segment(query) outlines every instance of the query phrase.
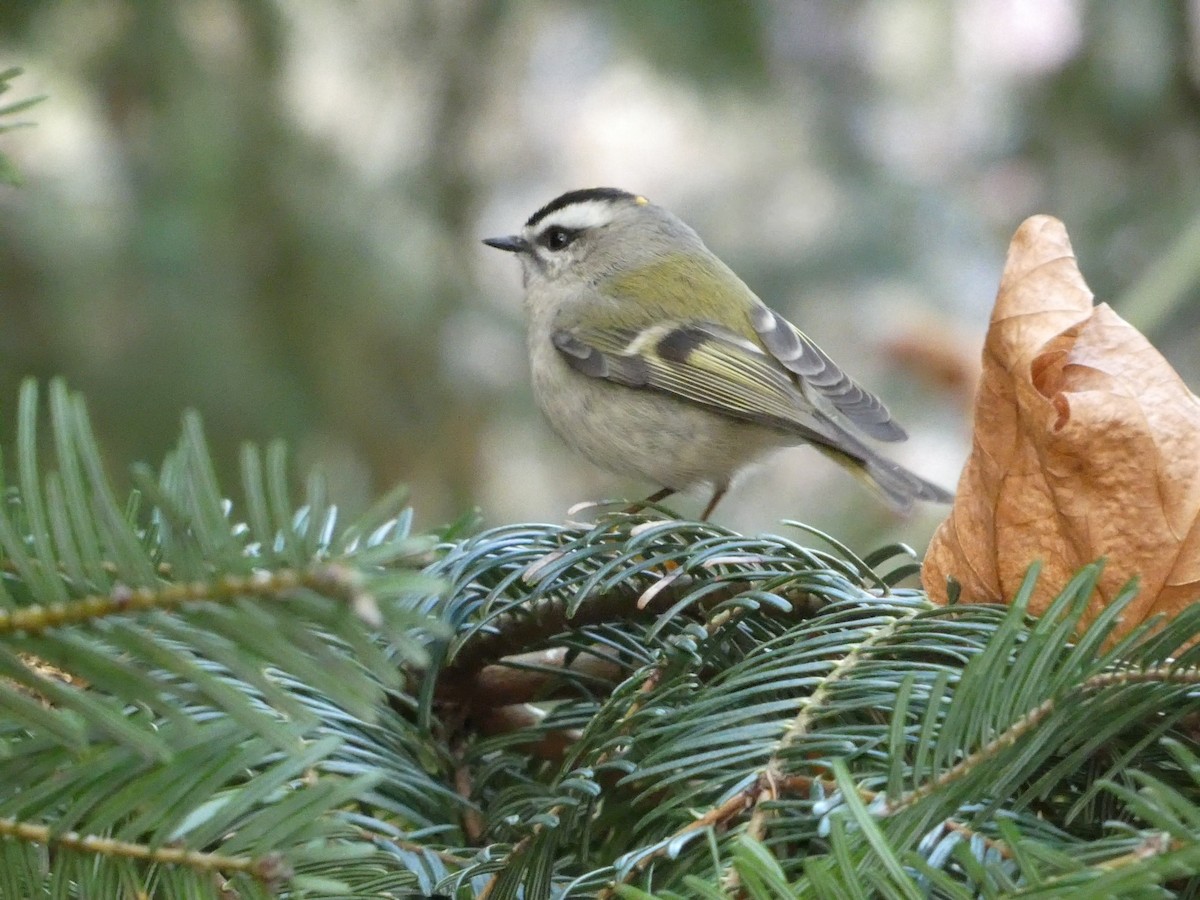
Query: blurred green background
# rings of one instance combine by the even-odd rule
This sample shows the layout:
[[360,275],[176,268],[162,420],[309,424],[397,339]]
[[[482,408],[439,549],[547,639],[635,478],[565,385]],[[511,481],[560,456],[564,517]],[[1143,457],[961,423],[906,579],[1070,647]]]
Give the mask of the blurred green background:
[[[566,189],[610,184],[643,193],[677,212],[770,303],[785,312],[866,384],[883,394],[914,437],[892,455],[951,487],[969,448],[971,382],[1009,237],[1024,217],[1042,211],[1064,219],[1092,289],[1149,334],[1194,387],[1200,380],[1200,47],[1200,4],[1016,0],[692,3],[447,0],[443,2],[268,2],[264,0],[5,0],[0,5],[0,67],[25,67],[6,100],[47,93],[49,100],[23,115],[37,126],[2,135],[0,147],[24,176],[22,188],[0,187],[0,439],[11,441],[17,384],[24,375],[63,375],[85,395],[115,471],[131,460],[158,461],[176,437],[180,410],[198,408],[229,486],[241,441],[285,437],[303,466],[319,462],[332,478],[334,495],[353,509],[399,480],[410,484],[421,527],[435,526],[478,504],[488,522],[561,518],[581,499],[641,495],[656,487],[608,477],[568,454],[535,415],[526,381],[517,263],[478,241],[515,230],[533,209]],[[787,450],[746,475],[717,513],[719,522],[757,530],[794,516],[849,539],[923,541],[945,510],[929,509],[905,523],[811,450]],[[699,495],[679,505],[696,513]]]

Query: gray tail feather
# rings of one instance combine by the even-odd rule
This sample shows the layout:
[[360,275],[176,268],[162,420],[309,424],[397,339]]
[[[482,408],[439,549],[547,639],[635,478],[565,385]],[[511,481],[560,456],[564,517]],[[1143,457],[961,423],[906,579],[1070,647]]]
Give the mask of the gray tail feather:
[[875,454],[870,454],[866,459],[865,475],[868,481],[882,493],[889,505],[900,512],[908,512],[916,499],[936,503],[952,503],[954,494],[924,479],[896,463]]
[[814,445],[881,495],[891,508],[901,513],[908,513],[916,500],[938,503],[952,503],[954,494],[924,479],[900,465],[876,453],[860,441],[849,435],[841,435],[841,447],[823,443]]

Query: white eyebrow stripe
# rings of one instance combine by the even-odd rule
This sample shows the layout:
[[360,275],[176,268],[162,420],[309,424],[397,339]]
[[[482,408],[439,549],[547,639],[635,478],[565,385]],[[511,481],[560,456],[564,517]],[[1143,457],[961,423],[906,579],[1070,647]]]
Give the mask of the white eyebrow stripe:
[[574,203],[550,214],[536,224],[534,232],[538,234],[545,232],[547,228],[556,226],[574,230],[586,229],[607,224],[614,219],[614,211],[610,202],[601,199]]

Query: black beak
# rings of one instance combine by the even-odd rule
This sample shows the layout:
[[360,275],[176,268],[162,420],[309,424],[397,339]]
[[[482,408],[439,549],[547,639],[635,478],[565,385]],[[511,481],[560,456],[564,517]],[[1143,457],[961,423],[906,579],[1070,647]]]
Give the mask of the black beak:
[[509,236],[484,239],[482,242],[486,245],[501,250],[509,252],[527,252],[530,248],[528,242],[522,237],[518,235],[511,235]]

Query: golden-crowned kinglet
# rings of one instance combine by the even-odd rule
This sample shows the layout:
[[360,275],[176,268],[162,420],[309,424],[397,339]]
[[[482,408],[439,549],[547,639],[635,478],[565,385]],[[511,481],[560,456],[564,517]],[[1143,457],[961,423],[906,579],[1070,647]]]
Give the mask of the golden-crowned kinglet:
[[591,461],[618,474],[638,476],[664,487],[648,503],[703,482],[715,489],[703,516],[707,517],[725,493],[735,472],[773,447],[807,442],[879,490],[894,509],[907,510],[915,499],[948,503],[952,495],[878,454],[840,423],[841,418],[875,440],[896,441],[907,437],[880,400],[853,382],[814,342],[765,304],[675,215],[640,196],[610,187],[566,192],[531,215],[520,234],[484,240],[486,245],[517,254],[523,267],[531,369],[535,399],[557,434]]

